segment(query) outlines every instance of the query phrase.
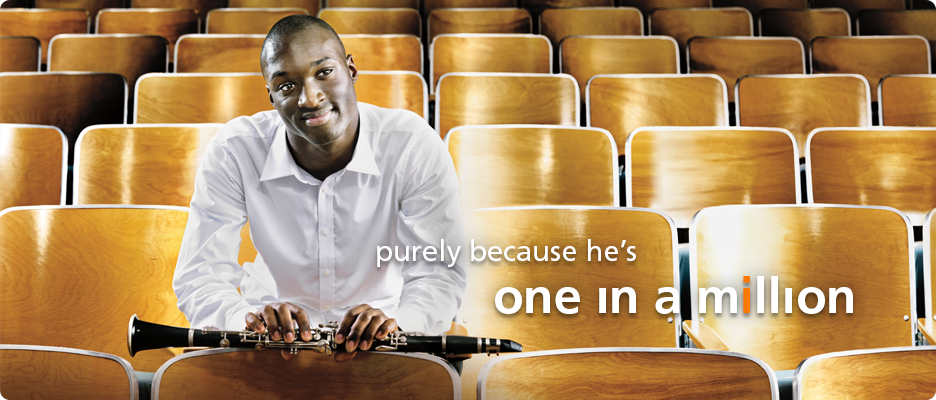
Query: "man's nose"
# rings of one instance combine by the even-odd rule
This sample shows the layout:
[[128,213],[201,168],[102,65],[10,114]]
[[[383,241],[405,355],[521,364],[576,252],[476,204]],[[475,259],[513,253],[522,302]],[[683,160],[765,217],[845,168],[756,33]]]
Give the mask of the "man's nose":
[[313,82],[306,82],[303,87],[299,100],[299,106],[305,108],[316,108],[319,103],[325,98],[324,94],[319,86]]

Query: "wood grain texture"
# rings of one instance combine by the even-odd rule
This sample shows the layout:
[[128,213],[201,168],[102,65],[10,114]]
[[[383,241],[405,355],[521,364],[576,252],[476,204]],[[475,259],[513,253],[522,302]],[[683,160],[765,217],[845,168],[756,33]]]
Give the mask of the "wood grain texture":
[[579,109],[574,82],[569,76],[555,75],[499,75],[453,74],[440,81],[439,90],[436,99],[437,114],[436,127],[443,137],[453,127],[465,125],[520,124],[544,124],[574,126],[578,125],[577,113]]
[[225,123],[236,117],[273,109],[266,90],[264,78],[259,74],[221,74],[217,75],[177,74],[154,74],[143,77],[140,81],[136,99],[137,110],[135,123]]
[[[74,9],[67,10],[31,9],[1,9],[0,14],[0,36],[30,36],[39,39],[42,49],[48,49],[49,42],[54,35],[65,33],[71,33],[84,34],[89,33],[89,19],[86,11]],[[47,52],[43,51],[41,55],[43,64],[46,64]]]
[[430,399],[454,399],[454,382],[446,368],[432,361],[392,354],[368,352],[359,352],[352,361],[336,363],[332,357],[311,352],[302,352],[289,362],[284,362],[278,351],[260,351],[229,352],[192,357],[175,362],[162,375],[159,390],[159,399],[203,399],[207,397],[231,399],[255,399],[259,392],[266,399],[287,399],[304,398],[314,391],[316,399],[360,399],[371,398],[409,400]]
[[[651,12],[649,19],[649,30],[651,35],[663,35],[673,37],[678,43],[681,54],[686,54],[686,46],[689,39],[696,36],[753,36],[753,22],[750,12],[743,8],[735,7],[731,8],[708,9],[704,8],[682,9],[658,9]],[[682,70],[686,70],[686,64],[684,59]]]
[[554,49],[558,49],[561,41],[567,37],[575,35],[642,35],[642,16],[639,10],[630,8],[594,7],[586,8],[548,9],[543,11],[540,22],[541,33],[549,38]]
[[375,105],[386,108],[406,109],[426,118],[428,95],[427,87],[421,75],[414,73],[375,73],[367,71],[363,71],[358,73],[358,79],[354,86],[358,101]]
[[130,92],[136,81],[142,74],[153,72],[168,72],[168,43],[165,38],[153,35],[98,35],[58,36],[52,43],[48,71],[72,71],[107,72],[121,74],[127,81]]
[[0,193],[0,210],[10,207],[37,205],[59,205],[63,200],[63,153],[66,149],[61,132],[53,128],[34,126],[16,126],[0,123],[0,172],[0,187],[4,188]]
[[809,147],[810,185],[812,189],[812,202],[819,203],[890,206],[902,211],[909,217],[913,225],[922,225],[926,214],[936,206],[936,128],[872,129],[853,128],[845,130],[819,129],[814,132]]
[[687,334],[695,347],[702,349],[724,351],[730,351],[730,350],[717,333],[709,327],[703,323],[695,323],[695,321],[687,320],[683,320],[683,332]]
[[[737,314],[729,313],[729,296],[723,296],[722,314],[714,314],[715,298],[709,294],[706,309],[697,311],[731,350],[755,356],[777,370],[792,370],[805,358],[828,352],[913,345],[911,322],[903,319],[911,313],[910,279],[911,253],[908,226],[901,215],[890,210],[849,207],[798,206],[794,207],[744,206],[728,206],[703,210],[694,221],[693,273],[697,273],[698,288],[734,288],[738,295]],[[794,298],[792,314],[785,314],[785,288],[792,288],[795,297],[806,287],[814,287],[824,292],[825,306],[819,314],[809,315],[799,310]],[[743,285],[742,276],[765,277],[765,314],[756,314],[756,293],[751,293],[751,314],[743,314],[742,287],[749,287],[756,291],[756,284]],[[854,314],[845,314],[845,295],[839,295],[835,313],[830,313],[829,288],[847,287],[853,292]],[[779,276],[778,315],[770,312],[770,276]],[[815,294],[806,298],[807,307],[815,307],[817,302]]]
[[419,9],[419,0],[321,0],[325,8],[359,7],[370,8],[406,8]]
[[720,80],[712,76],[673,75],[656,76],[650,75],[637,76],[619,75],[593,78],[589,86],[589,105],[590,125],[603,128],[611,132],[617,144],[619,154],[624,154],[626,138],[636,128],[647,126],[728,126],[726,88]]
[[[136,314],[143,320],[177,326],[189,326],[176,304],[177,300],[172,288],[172,278],[188,214],[177,210],[103,208],[99,209],[60,208],[9,212],[0,217],[0,283],[0,342],[7,343],[69,347],[113,354],[131,362],[135,370],[153,372],[174,354],[168,350],[147,351],[131,358],[127,346],[127,325],[131,315]],[[58,332],[54,336],[36,332]]]
[[[49,72],[45,73],[0,73],[0,87],[4,88],[0,94],[0,123],[13,123],[51,125],[60,128],[69,140],[69,147],[73,149],[78,135],[84,127],[100,124],[117,124],[124,123],[127,101],[127,86],[122,75],[110,73],[94,73]],[[56,93],[50,97],[48,93]]]
[[771,399],[771,383],[767,372],[754,361],[726,355],[701,354],[690,352],[622,352],[579,353],[519,358],[498,362],[490,371],[485,387],[487,400],[538,399],[542,400],[577,399],[642,399],[653,400],[674,399]]
[[[929,41],[931,59],[936,55],[936,10],[925,10],[902,11],[894,10],[866,10],[859,13],[856,22],[858,35],[921,35]],[[936,71],[936,59],[932,59],[932,69]]]
[[811,362],[806,368],[798,372],[800,386],[798,390],[804,400],[823,400],[842,399],[867,400],[885,398],[928,399],[936,390],[936,351],[936,347],[923,350],[900,350],[828,357]]
[[871,125],[869,90],[864,80],[856,76],[838,75],[840,76],[826,75],[804,76],[791,75],[787,76],[752,76],[740,78],[737,88],[737,114],[740,126],[777,127],[789,130],[797,140],[801,156],[805,156],[805,144],[808,133],[813,129],[821,127],[859,127]]
[[850,73],[863,75],[870,84],[872,99],[877,99],[877,84],[885,75],[902,74],[930,74],[929,42],[922,37],[904,36],[878,36],[874,37],[817,37],[812,44],[812,70],[814,74],[829,73]]
[[808,9],[808,0],[712,0],[712,6],[717,8],[728,7],[740,7],[748,9],[751,13],[753,18],[756,20],[761,10],[766,9]]
[[525,9],[513,8],[457,8],[453,9],[435,9],[427,17],[428,30],[427,35],[427,42],[431,43],[435,37],[441,34],[477,33],[529,34],[532,33],[532,20],[529,12]]
[[725,81],[728,88],[728,102],[734,102],[734,86],[739,78],[746,75],[805,74],[805,55],[804,48],[800,42],[791,38],[741,37],[697,37],[690,39],[688,46],[689,68],[690,73],[710,73],[719,75]]
[[875,9],[904,10],[905,4],[903,0],[812,0],[812,8],[841,8],[847,11],[854,21],[860,10]]
[[308,11],[302,8],[258,8],[254,9],[234,8],[224,8],[210,11],[207,16],[207,28],[206,33],[213,34],[256,34],[265,35],[269,33],[274,24],[283,18],[293,15],[308,15]]
[[454,72],[488,72],[533,73],[547,74],[551,72],[552,54],[548,40],[544,36],[520,34],[514,35],[447,35],[437,36],[430,50],[432,74],[432,88],[436,85],[443,74]]
[[40,9],[81,9],[86,10],[90,19],[90,23],[93,29],[95,18],[100,10],[108,8],[123,8],[127,2],[124,0],[35,0],[35,8]]
[[352,55],[356,66],[359,71],[411,71],[422,74],[423,47],[418,37],[409,35],[340,35],[348,55]]
[[338,34],[371,34],[375,35],[394,34],[403,34],[421,37],[421,20],[418,10],[409,8],[328,8],[322,10],[318,16],[332,26]]
[[430,15],[432,11],[438,8],[519,8],[518,0],[424,0],[423,3],[422,15],[426,16]]
[[228,8],[302,8],[310,15],[316,15],[320,8],[320,0],[228,0]]
[[104,358],[63,352],[4,349],[0,349],[0,368],[3,372],[0,376],[0,395],[9,399],[47,399],[64,398],[80,400],[125,400],[130,398],[131,388],[128,373],[118,362]]
[[0,37],[0,72],[38,72],[40,64],[40,44],[39,40],[33,37],[23,36],[9,36],[7,37]]
[[657,8],[702,8],[711,7],[712,0],[620,0],[618,6],[638,8],[644,16],[649,16],[652,11]]
[[881,85],[880,113],[882,120],[882,125],[889,126],[936,126],[936,75],[917,75],[915,76],[890,76],[883,79]]
[[803,44],[807,50],[815,37],[824,36],[850,36],[850,20],[848,14],[839,9],[772,9],[761,11],[759,19],[761,36],[789,36],[798,38]]
[[929,306],[930,315],[921,316],[926,319],[924,326],[926,330],[930,335],[927,340],[931,344],[936,345],[936,224],[930,219],[928,224],[924,225],[924,230],[929,232],[929,244],[923,244],[929,246],[930,286],[930,296],[931,302]]
[[169,55],[173,58],[175,43],[182,34],[194,34],[199,32],[199,18],[193,9],[107,9],[100,12],[97,19],[96,33],[107,34],[113,34],[120,33],[158,35],[166,38],[169,43]]
[[628,206],[652,208],[663,212],[673,218],[677,227],[688,228],[694,214],[703,208],[731,204],[795,204],[799,194],[796,177],[799,172],[795,142],[784,132],[751,128],[661,128],[637,131],[631,134],[629,152],[625,156],[629,172],[625,173],[628,184]]
[[211,10],[219,8],[223,8],[226,2],[223,0],[130,0],[130,4],[132,8],[163,8],[194,9],[201,20]]
[[544,9],[557,8],[571,8],[594,7],[614,7],[614,0],[524,0],[522,4],[524,8],[529,10],[534,17],[538,17]]
[[459,178],[462,209],[539,205],[576,205],[617,206],[615,199],[616,164],[614,154],[615,144],[600,130],[578,129],[555,127],[487,127],[457,128],[448,135],[448,147]]
[[936,324],[929,318],[919,318],[917,327],[919,332],[925,340],[929,343],[936,343]]
[[593,76],[601,74],[638,74],[655,73],[676,74],[679,69],[679,60],[676,43],[669,38],[657,36],[630,36],[626,37],[593,36],[589,37],[568,37],[562,42],[560,68],[562,73],[567,73],[575,77],[579,85],[582,98],[586,98],[586,90],[588,82]]
[[184,35],[177,43],[174,66],[176,72],[208,72],[213,73],[242,72],[261,73],[260,62],[262,48],[265,36],[261,35]]
[[[534,261],[532,253],[530,261],[472,262],[469,267],[464,304],[460,312],[461,322],[473,336],[507,338],[523,344],[525,352],[569,348],[625,346],[656,347],[676,347],[675,333],[677,327],[654,309],[658,288],[674,286],[674,232],[665,217],[654,212],[617,209],[559,209],[483,210],[464,211],[466,238],[475,240],[474,246],[490,247],[525,246],[538,246],[542,259],[544,246],[573,246],[576,251],[575,261]],[[566,306],[578,306],[579,313],[567,315],[560,313],[551,298],[549,315],[543,313],[544,296],[538,295],[531,301],[524,300],[520,311],[511,315],[501,314],[494,306],[495,293],[503,287],[515,287],[525,296],[525,288],[545,287],[553,298],[562,287],[576,288],[581,301]],[[594,247],[618,246],[626,238],[628,246],[636,246],[638,256],[635,261],[625,261],[630,256],[622,249],[616,261],[588,259],[588,238]],[[465,361],[462,374],[463,398],[474,398],[474,382],[487,357],[477,356]],[[619,314],[611,313],[611,288],[632,287],[636,295],[636,313],[630,315],[628,295],[622,295]],[[605,314],[598,314],[598,288],[607,288],[608,308]],[[511,295],[505,295],[504,305],[511,308],[515,303]],[[534,313],[525,313],[528,304],[533,306]],[[511,257],[517,257],[518,250],[511,250]]]

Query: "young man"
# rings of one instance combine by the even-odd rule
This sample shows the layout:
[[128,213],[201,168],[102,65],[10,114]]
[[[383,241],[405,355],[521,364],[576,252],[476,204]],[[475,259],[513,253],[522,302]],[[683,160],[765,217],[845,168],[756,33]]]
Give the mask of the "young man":
[[[384,109],[357,102],[354,87],[358,72],[335,32],[322,20],[301,14],[280,20],[266,37],[261,57],[261,67],[274,110],[230,121],[212,140],[198,170],[189,219],[174,279],[179,306],[194,327],[215,326],[226,329],[271,332],[274,340],[311,340],[310,327],[314,322],[341,321],[336,341],[350,354],[337,354],[338,361],[352,357],[356,349],[368,350],[374,341],[398,329],[437,335],[447,330],[462,300],[465,282],[464,254],[460,260],[428,261],[410,254],[409,262],[377,262],[377,246],[398,247],[402,256],[404,246],[439,246],[441,239],[454,246],[464,243],[455,169],[442,141],[423,119],[409,111]],[[236,264],[240,230],[249,217],[252,240],[260,255],[254,263]]]

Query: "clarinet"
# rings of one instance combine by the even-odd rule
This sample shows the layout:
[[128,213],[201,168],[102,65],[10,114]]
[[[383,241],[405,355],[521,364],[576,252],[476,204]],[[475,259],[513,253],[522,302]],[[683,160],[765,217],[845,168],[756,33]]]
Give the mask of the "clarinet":
[[[132,357],[139,351],[173,347],[215,347],[288,349],[291,354],[297,354],[299,350],[309,350],[330,355],[339,349],[339,345],[334,340],[338,327],[338,322],[331,322],[311,328],[312,340],[305,342],[297,338],[293,343],[287,343],[283,340],[273,341],[270,333],[258,333],[250,331],[228,331],[205,328],[186,328],[163,325],[140,320],[134,314],[130,320],[127,339],[129,353]],[[391,352],[422,352],[442,355],[471,354],[496,354],[522,351],[522,345],[511,340],[448,335],[428,336],[418,332],[399,332],[392,332],[383,340],[375,340],[368,351]]]

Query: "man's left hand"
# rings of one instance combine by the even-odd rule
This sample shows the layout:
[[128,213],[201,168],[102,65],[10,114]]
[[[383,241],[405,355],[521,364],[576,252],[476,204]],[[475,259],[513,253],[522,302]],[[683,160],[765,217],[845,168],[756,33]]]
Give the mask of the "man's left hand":
[[347,361],[353,358],[357,349],[369,350],[375,340],[384,340],[389,333],[399,330],[395,319],[389,318],[379,309],[373,308],[366,304],[362,304],[348,311],[340,323],[335,339],[336,343],[345,345],[346,353],[339,353],[335,354],[335,360],[339,362]]

